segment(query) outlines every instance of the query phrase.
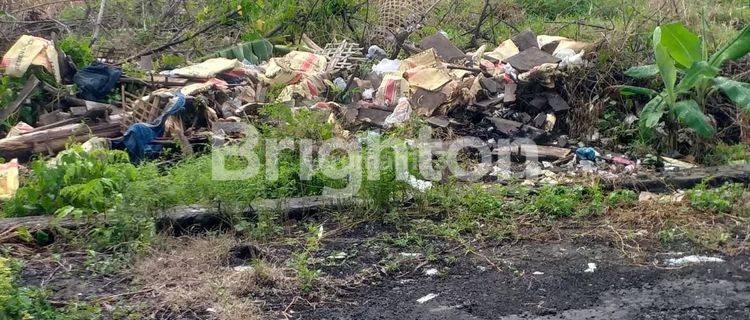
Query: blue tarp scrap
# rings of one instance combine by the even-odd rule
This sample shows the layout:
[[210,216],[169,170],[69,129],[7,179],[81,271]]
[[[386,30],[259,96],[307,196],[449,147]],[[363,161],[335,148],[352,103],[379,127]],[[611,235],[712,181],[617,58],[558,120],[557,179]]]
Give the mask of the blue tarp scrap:
[[77,85],[81,92],[80,95],[84,100],[100,101],[106,98],[107,96],[118,83],[122,75],[122,71],[99,62],[93,62],[93,63],[77,72],[73,78],[74,83]]
[[147,155],[156,154],[161,151],[161,145],[150,143],[156,138],[162,136],[164,132],[165,122],[168,117],[176,114],[185,109],[186,101],[184,94],[178,92],[175,99],[170,99],[171,106],[168,107],[166,111],[151,123],[137,123],[130,126],[122,137],[112,141],[113,148],[126,149],[132,162],[137,163],[144,159]]
[[575,153],[577,154],[579,160],[581,160],[596,161],[597,157],[597,153],[596,150],[590,147],[582,147],[577,149]]

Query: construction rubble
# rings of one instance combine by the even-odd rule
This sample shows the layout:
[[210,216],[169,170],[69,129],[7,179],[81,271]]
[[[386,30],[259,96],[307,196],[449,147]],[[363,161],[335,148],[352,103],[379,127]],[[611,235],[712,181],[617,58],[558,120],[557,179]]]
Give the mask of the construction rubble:
[[[539,177],[553,184],[559,176],[552,171],[569,171],[563,167],[614,174],[632,170],[641,163],[618,155],[603,155],[567,137],[569,102],[560,86],[570,70],[589,67],[584,58],[591,45],[562,37],[538,35],[526,30],[492,48],[485,45],[472,52],[463,52],[441,32],[425,38],[407,59],[387,59],[384,50],[374,45],[366,49],[347,41],[318,46],[305,36],[296,50],[278,51],[266,40],[240,44],[217,52],[199,63],[172,70],[157,72],[150,69],[149,57],[140,57],[145,76],[127,75],[118,67],[97,61],[77,72],[70,59],[56,49],[51,41],[23,35],[1,60],[5,75],[28,79],[17,99],[0,112],[3,122],[23,105],[29,105],[32,92],[42,92],[43,102],[34,99],[35,123],[18,122],[0,142],[0,156],[7,160],[16,159],[22,163],[37,154],[55,155],[72,142],[82,143],[94,138],[106,138],[107,147],[126,150],[134,162],[157,157],[164,148],[173,148],[186,155],[201,150],[201,146],[243,138],[239,122],[257,120],[258,109],[268,103],[281,102],[294,109],[308,108],[327,113],[344,133],[364,129],[392,128],[417,117],[438,130],[451,130],[454,134],[481,138],[500,152],[510,153],[514,159],[521,157],[526,144],[532,141],[537,145],[540,159],[537,170],[527,167],[517,172],[492,172],[496,179],[518,176],[522,178]],[[275,88],[281,88],[272,98],[269,93]],[[39,72],[52,76],[39,79]],[[675,163],[677,167],[690,166],[684,163]]]

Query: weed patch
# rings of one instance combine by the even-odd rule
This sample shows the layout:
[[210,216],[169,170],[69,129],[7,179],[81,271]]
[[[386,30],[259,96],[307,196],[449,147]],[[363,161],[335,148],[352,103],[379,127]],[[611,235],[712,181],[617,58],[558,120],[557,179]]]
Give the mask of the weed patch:
[[740,184],[727,184],[714,188],[709,188],[705,183],[697,186],[686,193],[691,205],[695,208],[720,213],[726,213],[731,211],[735,207],[745,191],[743,186]]
[[638,194],[634,191],[627,189],[623,189],[621,190],[617,190],[612,192],[607,195],[607,200],[606,202],[608,206],[617,207],[627,207],[635,205],[638,199]]
[[128,184],[138,178],[138,173],[136,169],[129,161],[127,154],[121,151],[100,150],[89,152],[83,151],[81,147],[75,146],[59,156],[53,165],[48,165],[47,161],[37,160],[31,164],[32,172],[24,186],[20,188],[15,196],[4,207],[5,216],[22,216],[38,214],[51,214],[59,211],[62,216],[72,214],[80,216],[84,214],[102,212],[113,207],[122,200],[122,193]]

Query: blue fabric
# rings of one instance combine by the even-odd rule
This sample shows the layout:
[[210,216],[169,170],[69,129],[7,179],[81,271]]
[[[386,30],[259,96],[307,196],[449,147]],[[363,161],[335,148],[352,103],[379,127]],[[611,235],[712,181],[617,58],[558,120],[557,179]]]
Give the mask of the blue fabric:
[[579,160],[583,160],[596,161],[596,153],[595,149],[588,147],[584,147],[582,148],[578,148],[576,151],[576,156],[577,154]]
[[112,68],[105,64],[98,62],[93,62],[92,64],[77,72],[73,78],[74,82],[80,90],[80,95],[84,100],[99,101],[104,100],[114,87],[118,84],[119,80],[122,75],[122,71],[118,69]]
[[114,148],[127,149],[131,162],[138,163],[149,155],[156,154],[161,151],[161,145],[151,143],[154,139],[163,135],[164,131],[164,125],[167,118],[172,115],[176,114],[184,109],[186,100],[184,94],[177,92],[175,103],[170,107],[161,115],[151,123],[137,123],[130,126],[122,137],[111,142]]

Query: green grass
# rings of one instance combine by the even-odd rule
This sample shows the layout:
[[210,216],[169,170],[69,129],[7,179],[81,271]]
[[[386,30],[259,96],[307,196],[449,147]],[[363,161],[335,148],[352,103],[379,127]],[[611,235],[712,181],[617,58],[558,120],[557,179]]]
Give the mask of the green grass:
[[687,191],[687,197],[694,208],[720,213],[726,213],[731,212],[734,207],[740,204],[739,201],[745,191],[743,184],[725,184],[721,186],[713,188],[709,188],[706,184],[701,184]]
[[612,207],[627,207],[632,206],[636,203],[638,199],[638,195],[635,191],[625,189],[621,190],[617,190],[612,192],[607,195],[606,204]]

